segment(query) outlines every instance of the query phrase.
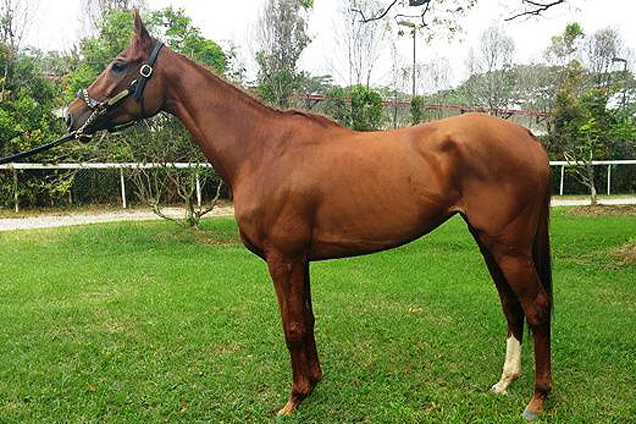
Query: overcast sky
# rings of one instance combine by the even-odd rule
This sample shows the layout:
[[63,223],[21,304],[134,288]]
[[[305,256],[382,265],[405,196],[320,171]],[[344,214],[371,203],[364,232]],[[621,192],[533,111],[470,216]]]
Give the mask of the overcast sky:
[[[608,26],[618,29],[622,34],[628,47],[636,50],[636,2],[628,0],[570,0],[570,6],[553,8],[545,17],[504,23],[502,17],[508,16],[510,5],[518,4],[521,0],[479,0],[477,6],[462,20],[464,32],[460,39],[450,43],[440,40],[427,45],[422,40],[418,44],[418,62],[425,62],[438,56],[449,59],[452,70],[451,80],[456,83],[466,77],[466,60],[470,46],[476,45],[480,32],[492,24],[501,25],[516,42],[516,62],[526,62],[540,60],[551,36],[561,32],[567,23],[574,21],[580,22],[587,35]],[[259,14],[266,0],[146,0],[152,10],[170,5],[184,9],[202,31],[204,36],[226,45],[229,40],[240,49],[240,57],[249,63],[254,52],[254,43],[249,41]],[[82,26],[80,19],[80,0],[41,0],[25,43],[44,49],[66,50],[81,37]],[[301,67],[315,75],[332,74],[337,78],[338,59],[334,60],[334,52],[337,48],[334,38],[334,22],[338,17],[337,11],[343,0],[314,0],[314,8],[311,14],[310,31],[313,40],[301,58]],[[391,67],[390,56],[388,52],[379,62],[373,78],[375,84],[386,83]],[[412,60],[412,39],[403,36],[397,42],[401,62],[407,64]],[[253,64],[248,66],[253,72]]]

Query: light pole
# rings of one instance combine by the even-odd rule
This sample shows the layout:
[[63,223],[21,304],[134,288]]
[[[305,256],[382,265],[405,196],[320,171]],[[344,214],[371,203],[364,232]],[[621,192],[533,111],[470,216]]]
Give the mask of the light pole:
[[[623,137],[627,140],[627,126],[626,103],[626,98],[627,76],[627,60],[623,58],[617,57],[612,58],[612,63],[623,62],[623,89],[622,102],[623,128]],[[608,195],[610,191],[610,179],[611,165],[608,165],[607,187]]]
[[613,63],[622,62],[623,64],[623,80],[624,88],[623,86],[622,105],[621,104],[624,121],[624,125],[626,126],[627,119],[626,118],[626,98],[627,76],[627,60],[623,58],[618,57],[614,57],[612,60]]
[[416,33],[417,25],[411,22],[403,20],[398,21],[398,25],[407,27],[411,28],[411,30],[413,37],[413,59],[412,80],[412,97],[414,98],[416,94]]

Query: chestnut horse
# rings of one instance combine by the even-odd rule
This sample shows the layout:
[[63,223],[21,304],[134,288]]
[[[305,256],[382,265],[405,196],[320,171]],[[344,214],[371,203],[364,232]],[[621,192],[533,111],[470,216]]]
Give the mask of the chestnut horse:
[[551,386],[550,322],[551,310],[551,273],[548,230],[550,191],[550,169],[545,151],[528,130],[492,116],[472,114],[385,132],[354,132],[325,117],[297,110],[283,111],[268,107],[198,64],[164,46],[149,35],[135,11],[135,32],[131,43],[68,108],[69,129],[89,134],[166,111],[180,119],[233,193],[236,219],[244,246],[267,262],[278,300],[287,347],[291,357],[293,380],[290,398],[279,414],[291,414],[322,378],[314,336],[314,320],[310,293],[309,262],[372,253],[402,245],[425,235],[457,213],[465,220],[481,251],[499,294],[508,327],[506,358],[501,377],[491,390],[505,394],[508,386],[521,372],[521,344],[525,320],[529,323],[534,341],[535,363],[534,393],[523,414],[528,420],[539,416]]

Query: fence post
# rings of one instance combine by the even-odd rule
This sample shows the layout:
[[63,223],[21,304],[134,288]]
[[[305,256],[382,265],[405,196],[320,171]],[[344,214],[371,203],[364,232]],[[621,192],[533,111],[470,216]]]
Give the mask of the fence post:
[[18,176],[17,169],[13,168],[14,191],[14,195],[15,213],[19,212],[19,204],[18,183]]
[[562,165],[561,167],[560,184],[560,188],[559,195],[563,196],[564,178],[564,173],[565,165]]
[[611,185],[611,169],[612,165],[610,164],[608,165],[607,174],[607,195],[610,195]]
[[199,174],[197,171],[196,176],[196,189],[197,201],[198,207],[201,207],[201,190],[200,183]]
[[127,208],[126,197],[125,183],[124,178],[123,168],[124,167],[120,168],[120,177],[121,191],[123,207],[125,209]]

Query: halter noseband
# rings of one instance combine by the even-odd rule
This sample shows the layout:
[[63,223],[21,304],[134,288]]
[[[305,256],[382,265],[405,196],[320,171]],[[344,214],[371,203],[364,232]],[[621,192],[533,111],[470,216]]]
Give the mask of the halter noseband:
[[[100,116],[105,114],[120,102],[126,98],[132,95],[140,105],[142,113],[139,119],[143,119],[147,117],[144,105],[143,93],[146,85],[153,73],[153,67],[160,51],[164,44],[160,41],[157,41],[149,57],[148,62],[142,65],[139,70],[139,77],[131,82],[128,88],[123,90],[114,96],[101,102],[90,97],[87,89],[80,89],[77,94],[78,98],[82,99],[85,103],[93,112],[86,121],[75,133],[77,137],[81,137],[89,126]],[[130,123],[111,127],[109,131],[117,131],[133,124],[137,121],[133,121]]]

